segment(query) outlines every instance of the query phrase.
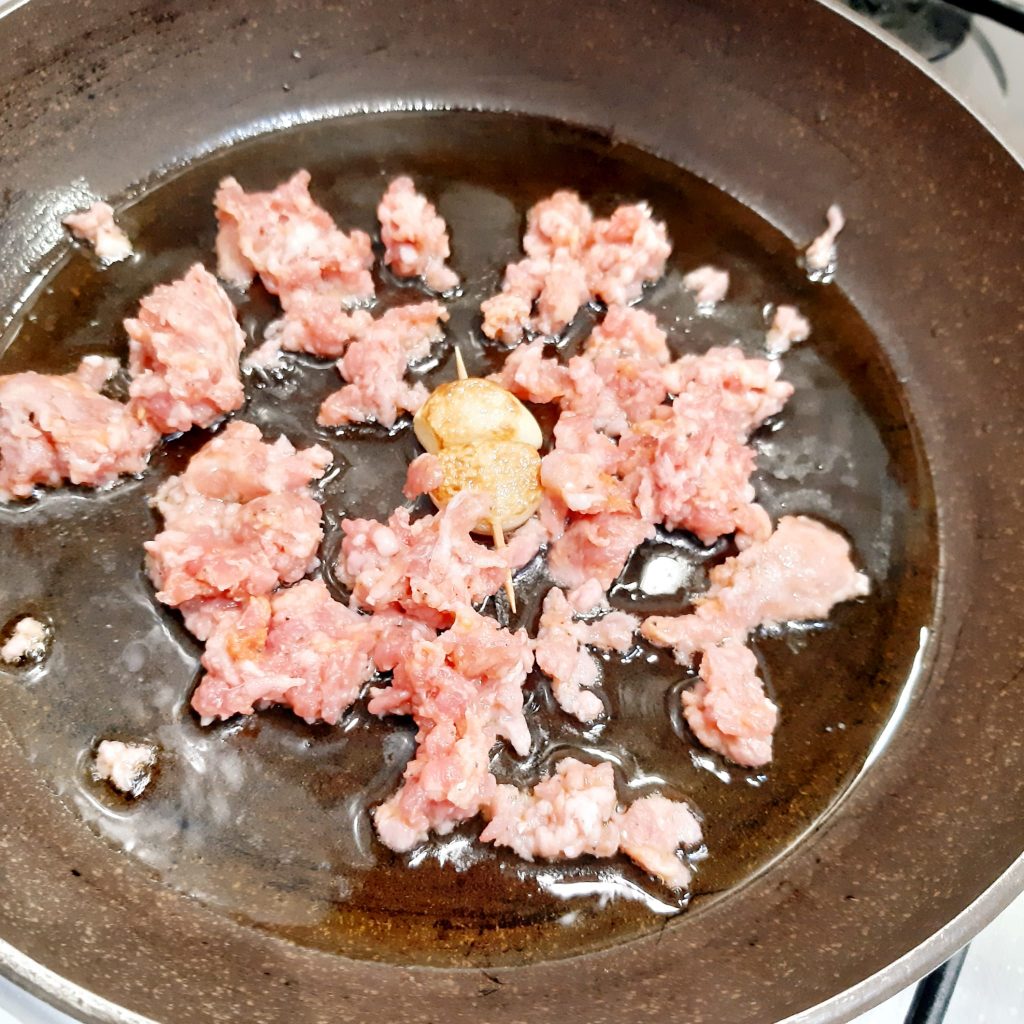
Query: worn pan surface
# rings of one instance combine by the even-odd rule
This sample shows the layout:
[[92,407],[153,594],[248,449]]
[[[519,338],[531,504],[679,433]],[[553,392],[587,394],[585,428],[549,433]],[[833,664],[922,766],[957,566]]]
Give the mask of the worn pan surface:
[[[663,928],[631,909],[555,935],[547,908],[523,909],[520,900],[537,876],[510,881],[495,867],[465,870],[466,889],[446,917],[438,905],[436,859],[403,890],[382,886],[376,909],[392,903],[398,938],[384,939],[325,898],[318,851],[333,846],[323,811],[346,798],[345,769],[303,780],[307,738],[359,763],[327,729],[309,733],[282,715],[233,739],[259,757],[277,742],[295,776],[275,777],[282,793],[305,794],[292,807],[263,800],[255,789],[231,798],[255,813],[281,813],[262,838],[301,829],[304,799],[317,819],[310,827],[308,862],[284,863],[269,895],[224,831],[201,857],[187,857],[188,820],[164,821],[135,855],[130,815],[86,787],[55,783],[85,771],[73,752],[87,749],[99,722],[133,721],[145,707],[179,716],[183,736],[200,736],[182,707],[196,654],[171,623],[140,644],[140,624],[156,621],[138,570],[135,541],[153,528],[141,498],[182,452],[160,452],[150,480],[128,485],[93,506],[109,509],[111,521],[95,527],[73,493],[50,503],[54,545],[41,545],[32,517],[39,511],[4,512],[0,620],[31,608],[60,619],[66,644],[35,678],[6,675],[0,724],[3,970],[88,1021],[573,1020],[840,1021],[905,984],[960,946],[1022,887],[1024,752],[1017,638],[1024,555],[1020,524],[1024,405],[1024,174],[993,137],[917,66],[837,9],[813,3],[11,3],[0,23],[0,309],[12,316],[1,368],[73,365],[77,345],[93,348],[102,325],[123,316],[120,304],[200,254],[212,236],[206,197],[217,175],[240,166],[268,186],[290,166],[306,163],[329,180],[333,160],[346,169],[326,199],[347,224],[364,218],[383,174],[412,168],[444,189],[467,249],[503,231],[511,244],[523,205],[559,182],[592,194],[596,203],[647,190],[667,213],[681,262],[737,252],[737,290],[753,301],[767,288],[786,289],[810,308],[822,338],[787,364],[807,387],[803,428],[799,408],[783,426],[850,441],[836,515],[870,569],[874,564],[878,603],[845,610],[835,632],[761,650],[781,697],[792,748],[764,780],[734,777],[732,788],[709,781],[687,791],[708,816],[710,858],[699,872],[693,905]],[[122,199],[151,258],[131,284],[113,273],[99,290],[86,262],[68,258],[55,218],[88,191]],[[374,490],[401,471],[409,446],[339,448],[350,462],[327,512],[379,512]],[[852,224],[844,236],[837,286],[815,290],[799,277],[787,239],[806,241],[818,230],[821,209],[840,197]],[[249,404],[270,426],[302,432],[289,391],[266,390]],[[811,499],[801,490],[762,481],[773,514]],[[808,670],[823,693],[860,703],[834,721],[818,691],[801,697]],[[494,277],[509,252],[465,251]],[[673,737],[621,735],[675,758]],[[470,332],[478,294],[453,314],[453,330]],[[686,319],[667,291],[650,301],[676,322]],[[257,299],[242,310],[251,329],[272,315]],[[459,907],[482,906],[476,941]],[[719,328],[744,339],[755,327],[741,318]],[[305,369],[298,381],[324,388],[322,370]],[[103,590],[103,575],[135,581]],[[350,454],[394,451],[370,462]]]

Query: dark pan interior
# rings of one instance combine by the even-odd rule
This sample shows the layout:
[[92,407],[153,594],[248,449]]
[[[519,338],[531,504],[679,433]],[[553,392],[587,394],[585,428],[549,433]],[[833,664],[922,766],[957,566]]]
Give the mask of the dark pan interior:
[[[312,731],[277,712],[205,732],[181,709],[195,672],[195,653],[171,618],[155,613],[140,571],[139,542],[155,528],[141,496],[180,462],[190,440],[160,453],[152,476],[101,496],[61,493],[5,517],[2,621],[26,607],[53,617],[60,639],[39,678],[4,687],[0,750],[5,882],[0,935],[54,975],[41,974],[11,950],[4,963],[54,999],[74,1001],[60,977],[156,1020],[612,1020],[769,1021],[823,1003],[807,1020],[841,1020],[962,942],[1018,884],[1008,872],[1024,844],[1024,800],[1013,595],[1020,582],[1020,393],[1021,171],[977,124],[912,66],[833,12],[815,3],[592,5],[578,26],[557,3],[171,5],[66,7],[55,0],[33,0],[2,21],[3,170],[0,303],[26,315],[10,325],[2,367],[70,366],[77,350],[123,349],[113,325],[148,287],[210,249],[209,191],[223,168],[264,186],[302,162],[313,170],[318,194],[344,225],[365,225],[387,172],[420,173],[453,225],[459,270],[473,275],[449,334],[466,340],[475,306],[514,247],[523,206],[557,184],[577,185],[602,208],[621,195],[649,197],[670,223],[678,269],[713,257],[735,273],[738,303],[717,322],[696,321],[670,279],[648,302],[676,325],[679,350],[756,335],[759,302],[791,298],[807,308],[817,328],[816,341],[786,360],[798,393],[777,432],[763,435],[760,489],[772,511],[812,511],[848,531],[878,587],[878,598],[839,610],[832,628],[757,644],[784,713],[778,763],[758,785],[736,772],[728,784],[691,759],[687,738],[666,725],[665,700],[684,676],[661,659],[610,673],[605,695],[621,715],[599,740],[638,753],[619,775],[624,793],[643,766],[692,799],[706,817],[709,853],[698,865],[694,906],[662,927],[641,900],[520,900],[538,884],[501,857],[461,864],[465,846],[435,847],[410,884],[377,846],[358,872],[340,869],[360,842],[345,797],[363,784],[393,726]],[[133,809],[117,806],[84,779],[81,754],[99,734],[158,730],[172,754],[151,795]],[[89,192],[124,197],[147,258],[98,278],[84,257],[65,258],[56,219]],[[330,512],[380,513],[394,502],[409,439],[330,438],[349,466],[326,489]],[[332,370],[310,366],[254,392],[247,414],[302,439],[316,436],[308,410],[291,396],[333,386]],[[850,215],[836,287],[813,288],[799,277],[792,242],[810,239],[835,197]],[[452,113],[358,117],[278,134],[218,155],[225,141],[335,114],[416,105],[533,112],[542,120]],[[242,825],[226,828],[232,809],[188,788],[185,761],[195,751],[241,793]],[[576,880],[666,898],[622,865],[589,866]],[[885,748],[848,789],[914,669]],[[536,687],[537,718],[551,743],[577,742],[544,704]],[[833,998],[926,942],[924,950],[847,996]],[[927,940],[1005,875],[959,927]],[[377,964],[361,958],[448,963],[441,971]],[[91,1000],[80,1013],[96,1020],[118,1017],[111,1005]],[[699,574],[703,554],[684,545],[671,551]],[[128,855],[119,848],[144,819],[152,827]],[[264,323],[272,307],[253,300],[248,324]],[[394,763],[373,784],[387,789]]]
[[[74,250],[51,272],[15,322],[0,368],[70,369],[83,352],[126,353],[120,321],[154,283],[180,275],[197,258],[212,264],[212,191],[229,172],[251,187],[271,187],[300,165],[312,170],[321,202],[343,223],[373,231],[376,202],[389,175],[408,171],[434,197],[451,226],[464,293],[452,306],[448,333],[478,374],[500,366],[506,350],[482,344],[478,309],[518,250],[526,207],[561,186],[577,188],[603,214],[620,201],[650,200],[676,240],[670,273],[643,301],[671,331],[678,353],[742,339],[752,356],[763,350],[765,304],[795,300],[815,324],[815,340],[786,357],[785,372],[798,391],[784,414],[761,431],[758,490],[771,515],[812,514],[845,531],[875,585],[871,599],[842,608],[826,627],[796,628],[757,643],[767,681],[785,712],[774,764],[763,772],[742,771],[699,747],[679,718],[679,691],[691,678],[670,656],[647,645],[603,662],[610,721],[585,729],[559,711],[539,675],[529,682],[529,713],[535,749],[523,764],[506,749],[496,755],[499,779],[531,784],[555,756],[607,754],[619,764],[623,797],[659,790],[691,800],[704,816],[706,842],[694,886],[695,906],[728,892],[810,829],[862,767],[918,657],[931,623],[935,565],[934,510],[927,473],[896,382],[868,328],[836,287],[809,284],[791,244],[727,195],[640,150],[549,122],[504,114],[434,113],[355,116],[275,133],[228,149],[149,187],[123,214],[142,260],[101,271],[85,252]],[[209,434],[167,441],[151,474],[102,494],[53,494],[0,512],[2,554],[17,615],[29,605],[53,624],[56,648],[43,666],[9,671],[0,710],[49,784],[92,826],[171,886],[256,925],[326,949],[394,961],[488,966],[581,952],[664,928],[687,903],[626,862],[529,865],[474,845],[478,821],[403,857],[374,841],[367,809],[395,788],[414,741],[412,723],[378,722],[360,703],[337,727],[310,727],[282,711],[203,728],[186,704],[197,673],[197,649],[173,615],[155,604],[140,564],[142,544],[156,528],[145,499]],[[244,417],[299,444],[327,443],[338,470],[324,488],[328,529],[322,557],[330,568],[344,515],[385,518],[401,500],[405,468],[417,448],[410,429],[329,431],[315,427],[318,402],[339,383],[332,366],[306,359],[275,378],[251,377]],[[645,613],[680,612],[705,585],[705,569],[733,551],[724,541],[707,550],[687,536],[665,535],[639,549],[614,593],[617,606]],[[159,780],[139,801],[120,800],[89,778],[91,748],[107,736],[145,738],[161,748]],[[683,272],[711,259],[732,273],[731,299],[716,316],[701,316],[680,283]],[[520,623],[535,632],[540,602],[551,582],[538,564],[519,581]],[[248,335],[259,340],[277,305],[262,290],[241,298]],[[669,562],[686,582],[668,594],[647,594],[644,579],[662,578]],[[382,304],[414,298],[411,289],[380,281]],[[426,378],[435,383],[455,376],[449,349]],[[584,334],[594,316],[584,315],[571,333]]]

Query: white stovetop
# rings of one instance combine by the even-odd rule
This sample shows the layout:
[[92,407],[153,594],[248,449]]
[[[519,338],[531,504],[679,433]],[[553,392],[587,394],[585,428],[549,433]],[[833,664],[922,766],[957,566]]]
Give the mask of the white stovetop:
[[[973,941],[943,1024],[1024,1024],[1024,894]],[[1001,93],[975,39],[970,37],[960,49],[934,67],[954,92],[965,97],[977,112],[982,114],[1017,154],[1024,161],[1024,36],[979,17],[975,21],[1001,58],[1009,83],[1006,96]],[[0,977],[0,1024],[74,1024],[73,1020]],[[914,995],[913,986],[858,1018],[855,1024],[903,1024]]]

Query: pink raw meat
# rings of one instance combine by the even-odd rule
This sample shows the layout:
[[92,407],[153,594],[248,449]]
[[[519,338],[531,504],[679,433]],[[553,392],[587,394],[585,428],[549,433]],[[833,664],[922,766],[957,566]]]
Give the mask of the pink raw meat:
[[138,316],[123,321],[129,340],[130,395],[133,404],[163,434],[187,431],[194,426],[207,427],[225,413],[239,408],[245,400],[238,361],[246,340],[236,320],[235,308],[215,278],[199,264],[194,264],[184,277],[168,285],[157,286],[140,304]]
[[541,460],[540,480],[546,495],[555,500],[568,511],[589,514],[605,511],[631,512],[633,508],[631,497],[621,481],[614,476],[620,457],[615,441],[596,430],[593,418],[573,413],[564,413],[554,427],[554,447]]
[[620,206],[610,218],[594,221],[589,207],[573,192],[559,191],[530,209],[523,244],[527,257],[506,267],[501,292],[482,303],[483,331],[489,337],[509,345],[518,344],[527,330],[552,337],[561,333],[583,305],[595,297],[610,305],[630,303],[639,297],[645,282],[661,277],[670,248],[663,223],[654,221],[646,204]]
[[728,272],[710,265],[704,265],[686,274],[683,278],[683,285],[686,290],[692,292],[699,307],[712,307],[725,298],[728,291],[730,280]]
[[737,640],[726,640],[723,644],[705,648],[699,669],[700,680],[692,689],[682,691],[682,706],[687,723],[701,744],[743,766],[756,767],[768,764],[772,758],[772,737],[778,718],[778,708],[765,694],[763,681],[759,677],[756,656]]
[[446,835],[459,822],[476,815],[494,793],[496,783],[490,772],[490,751],[499,737],[506,737],[521,756],[530,750],[530,733],[522,711],[522,686],[533,662],[530,640],[522,629],[514,634],[465,606],[458,611],[452,628],[435,639],[412,637],[406,643],[394,645],[390,658],[379,657],[380,668],[394,670],[391,686],[374,690],[368,707],[374,714],[411,714],[418,726],[416,755],[406,768],[401,788],[374,811],[374,821],[382,843],[397,851],[407,851],[426,839],[431,831]]
[[680,846],[693,847],[701,843],[700,825],[686,805],[657,795],[641,798],[623,812],[619,808],[612,765],[607,761],[591,766],[568,756],[559,761],[553,773],[527,792],[510,785],[498,785],[486,811],[490,820],[480,840],[511,848],[522,859],[570,859],[588,855],[605,859],[621,851],[674,889],[684,888],[691,878],[688,867],[676,854]]
[[658,326],[655,316],[649,312],[631,306],[611,305],[600,323],[595,326],[584,346],[583,352],[594,360],[603,357],[622,359],[651,360],[660,365],[667,364],[671,359],[666,333]]
[[581,258],[588,242],[592,221],[592,214],[589,206],[581,201],[577,193],[569,190],[559,190],[534,205],[527,213],[527,225],[523,241],[523,247],[528,256],[537,259],[550,258],[560,252],[577,259]]
[[806,250],[804,255],[805,265],[812,279],[822,279],[833,272],[837,256],[837,239],[846,222],[842,211],[838,204],[831,204],[826,211],[827,228],[823,233],[815,238]]
[[408,509],[397,508],[386,525],[372,519],[342,520],[343,538],[338,566],[340,577],[359,605],[371,611],[399,610],[438,629],[449,625],[460,606],[476,604],[502,587],[508,569],[519,570],[536,554],[541,542],[541,531],[533,520],[509,537],[506,549],[498,550],[475,541],[469,532],[491,507],[489,497],[463,490],[441,512],[412,521]]
[[644,284],[662,277],[671,248],[664,223],[654,220],[649,206],[645,203],[618,206],[610,218],[593,222],[584,257],[590,290],[593,296],[607,304],[629,304],[640,297]]
[[321,425],[336,426],[350,423],[374,421],[388,428],[392,428],[401,412],[416,412],[429,395],[422,383],[409,384],[404,378],[408,365],[429,355],[431,346],[443,337],[442,324],[448,320],[447,310],[437,302],[429,301],[392,308],[363,330],[358,340],[350,344],[338,365],[339,373],[349,383],[326,398],[321,406],[318,421]]
[[489,378],[523,400],[539,404],[554,402],[564,396],[570,386],[568,371],[557,359],[545,356],[545,343],[538,339],[513,350],[506,359],[501,370]]
[[141,422],[133,409],[100,394],[100,390],[117,369],[117,360],[87,355],[72,374],[46,375],[30,371],[0,377],[0,500],[29,497],[36,485],[55,487],[67,480],[74,484],[99,487],[110,485],[119,475],[139,473],[144,469],[150,452],[159,436],[149,424]]
[[599,649],[623,652],[631,648],[638,621],[635,617],[619,611],[607,612],[602,618],[592,621],[576,621],[573,609],[562,590],[553,587],[546,595],[534,648],[537,665],[552,681],[552,692],[562,710],[587,724],[605,712],[603,702],[589,689],[599,680],[598,664],[585,648],[588,644]]
[[399,277],[421,277],[428,287],[440,292],[447,292],[459,285],[459,278],[446,264],[450,251],[447,227],[433,205],[415,189],[413,181],[408,177],[402,176],[391,181],[378,206],[377,213],[381,226],[381,240],[384,246],[384,262]]
[[684,355],[665,368],[665,377],[669,392],[698,407],[707,401],[707,391],[717,391],[719,414],[728,417],[738,435],[745,438],[770,417],[780,412],[793,392],[792,384],[778,379],[781,369],[777,362],[747,357],[736,347],[715,347],[700,355]]
[[288,315],[269,324],[265,332],[265,340],[261,349],[263,356],[255,365],[271,365],[278,361],[281,351],[302,352],[322,358],[336,359],[342,356],[349,344],[362,336],[374,321],[372,315],[366,309],[341,310],[332,295],[310,292],[296,292],[291,298]]
[[332,598],[323,581],[302,581],[269,597],[252,597],[237,611],[221,616],[208,641],[202,662],[206,671],[192,697],[191,705],[205,721],[252,713],[256,707],[268,703],[284,704],[308,722],[321,720],[334,725],[375,671],[372,656],[378,628],[372,617],[360,615]]
[[125,233],[115,222],[113,209],[109,204],[100,201],[94,203],[86,210],[66,216],[62,221],[77,239],[91,244],[97,257],[105,263],[114,263],[129,258],[133,253],[131,241]]
[[157,598],[170,606],[181,606],[188,626],[202,639],[234,601],[270,593],[280,582],[293,583],[317,565],[317,552],[322,539],[321,508],[308,492],[308,483],[321,476],[331,461],[330,453],[318,446],[298,452],[284,436],[272,444],[264,442],[257,426],[237,420],[198,451],[183,474],[166,480],[152,500],[164,519],[164,529],[145,545],[150,576],[158,589]]
[[749,633],[760,625],[774,625],[789,621],[826,619],[835,604],[868,594],[870,581],[852,565],[849,543],[841,535],[817,521],[803,516],[784,516],[769,538],[757,542],[709,571],[710,586],[693,613],[677,617],[654,616],[643,621],[642,634],[657,646],[671,647],[680,664],[689,665],[697,651],[705,651],[729,638],[743,642]]
[[810,325],[808,320],[802,316],[796,307],[789,305],[780,305],[776,308],[772,321],[766,334],[765,346],[770,356],[777,357],[783,355],[790,349],[791,345],[806,340],[810,334]]
[[754,537],[766,536],[770,529],[766,514],[754,502],[755,493],[749,479],[755,464],[754,452],[743,443],[728,417],[722,416],[717,392],[706,389],[704,402],[675,401],[669,416],[638,424],[620,443],[619,470],[634,497],[637,510],[646,522],[663,524],[670,530],[688,529],[706,544],[735,531]]
[[374,262],[370,238],[364,231],[353,231],[347,235],[339,230],[328,213],[316,204],[309,193],[310,174],[302,169],[271,192],[246,193],[234,178],[224,178],[216,194],[215,205],[219,227],[216,245],[219,276],[238,287],[246,287],[257,272],[264,286],[279,297],[287,322],[281,329],[283,347],[319,354],[336,354],[341,343],[333,317],[345,307],[373,300],[374,288],[370,270]]
[[619,850],[654,877],[658,877],[672,889],[682,889],[688,885],[691,877],[690,869],[677,856],[678,847],[692,849],[700,845],[702,836],[700,824],[687,804],[656,794],[637,799],[618,818],[620,833]]
[[407,499],[412,500],[419,496],[440,488],[444,481],[444,472],[440,461],[436,455],[424,452],[412,460],[408,468],[403,493]]
[[577,588],[596,578],[605,589],[611,586],[622,571],[632,552],[637,546],[654,535],[654,527],[635,512],[603,512],[595,515],[581,517],[573,521],[559,538],[550,545],[548,556],[548,566],[553,581],[563,588]]

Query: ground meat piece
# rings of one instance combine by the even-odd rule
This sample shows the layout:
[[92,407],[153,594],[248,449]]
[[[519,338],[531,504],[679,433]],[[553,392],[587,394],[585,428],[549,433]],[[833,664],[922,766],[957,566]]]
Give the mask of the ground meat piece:
[[523,248],[529,256],[538,259],[550,258],[560,252],[577,259],[581,258],[588,240],[593,218],[589,206],[581,201],[577,193],[569,190],[560,190],[534,205],[527,213],[527,226],[523,241]]
[[364,335],[374,321],[372,315],[366,309],[356,309],[349,312],[339,309],[334,297],[313,292],[298,292],[291,298],[288,315],[269,324],[265,333],[266,353],[274,357],[263,362],[277,362],[274,350],[300,352],[323,358],[336,359],[342,356],[349,344]]
[[706,544],[735,531],[755,536],[768,535],[767,518],[754,502],[755,492],[749,480],[755,465],[754,452],[743,443],[728,417],[721,414],[718,393],[706,389],[702,402],[681,401],[677,397],[669,416],[640,423],[621,441],[619,471],[633,495],[639,514],[649,523],[662,523],[670,530],[686,529]]
[[465,490],[452,499],[443,510],[412,522],[408,509],[398,507],[385,524],[372,520],[343,520],[341,526],[344,534],[338,566],[340,576],[358,604],[370,611],[399,610],[439,629],[449,625],[460,606],[476,604],[502,587],[507,571],[521,568],[538,552],[542,534],[535,523],[528,523],[509,538],[506,549],[498,550],[475,541],[469,532],[491,507],[489,497]]
[[594,297],[610,305],[630,303],[640,296],[644,283],[661,277],[670,248],[663,223],[655,221],[647,204],[624,205],[615,210],[611,218],[594,221],[590,210],[574,192],[560,191],[536,204],[528,213],[524,247],[527,257],[506,267],[501,293],[482,303],[483,331],[489,337],[509,345],[518,344],[527,330],[550,336],[559,334],[574,318],[579,309]]
[[[315,567],[322,534],[320,505],[308,494],[308,483],[321,476],[331,461],[330,453],[318,446],[298,452],[284,436],[272,444],[264,442],[257,426],[236,420],[198,451],[183,474],[166,480],[152,500],[164,519],[164,529],[146,546],[150,576],[158,589],[157,598],[170,606],[188,605],[187,611],[206,633],[217,619],[195,603],[202,600],[233,602],[269,593],[281,582],[293,583]],[[218,604],[220,611],[231,606]]]
[[437,302],[430,301],[393,308],[371,323],[349,347],[338,364],[339,373],[348,383],[322,402],[318,419],[322,425],[335,426],[349,423],[374,421],[388,428],[392,428],[401,412],[416,412],[429,395],[422,383],[409,384],[404,378],[408,365],[429,355],[431,346],[443,337],[442,324],[448,320],[447,310]]
[[765,339],[765,347],[770,356],[775,357],[781,356],[789,350],[792,344],[806,340],[810,334],[810,325],[808,320],[800,314],[796,307],[789,305],[780,305],[776,309]]
[[534,650],[538,666],[552,681],[552,692],[562,710],[588,724],[604,712],[603,702],[589,689],[599,680],[598,664],[585,648],[589,645],[601,649],[622,652],[631,648],[638,620],[633,616],[620,612],[609,612],[601,619],[593,621],[576,621],[574,610],[561,589],[551,588],[545,598]]
[[0,649],[0,660],[8,664],[15,664],[28,661],[38,661],[45,653],[50,633],[46,624],[30,616],[25,616],[17,622],[11,635]]
[[333,317],[345,307],[373,300],[374,288],[370,270],[374,262],[371,241],[366,232],[354,231],[347,235],[338,229],[329,214],[316,204],[309,193],[310,173],[302,169],[271,192],[246,193],[234,178],[223,179],[214,199],[219,229],[216,243],[219,276],[239,287],[246,287],[256,272],[267,289],[279,297],[288,325],[281,328],[284,346],[317,354],[336,354],[342,342]]
[[845,226],[845,218],[838,204],[831,204],[826,211],[827,228],[823,233],[815,238],[805,251],[804,257],[805,267],[813,280],[823,280],[834,272],[837,255],[837,237]]
[[671,358],[666,334],[658,325],[655,316],[649,312],[631,306],[611,305],[608,309],[602,321],[594,327],[583,348],[584,353],[594,360],[604,357],[619,359],[652,360],[661,366],[667,364]]
[[237,612],[221,617],[208,640],[202,663],[206,671],[192,697],[191,705],[205,721],[252,713],[256,707],[268,702],[287,706],[308,722],[321,720],[334,725],[375,671],[372,658],[378,627],[372,617],[360,615],[332,598],[324,582],[305,580],[271,595],[251,598]]
[[182,489],[225,502],[247,502],[259,496],[300,490],[322,476],[332,461],[332,454],[319,444],[298,451],[284,435],[268,443],[256,425],[237,420],[228,424],[193,456],[183,474],[167,481],[158,492],[155,502],[166,520],[170,504],[181,495]]
[[597,579],[605,590],[609,588],[622,571],[632,552],[640,544],[654,535],[654,527],[635,512],[603,512],[595,515],[581,517],[570,524],[561,537],[552,543],[548,555],[548,565],[553,581],[561,587],[572,588],[580,587],[591,579]]
[[141,473],[159,436],[149,424],[141,422],[131,408],[99,394],[102,385],[118,369],[116,360],[87,355],[74,373],[63,375],[45,375],[30,371],[0,377],[0,500],[29,497],[36,485],[56,487],[66,480],[74,484],[98,487],[106,486],[123,474]]
[[96,749],[93,767],[93,776],[98,781],[107,781],[116,789],[130,797],[139,797],[150,781],[150,770],[156,761],[156,750],[147,744],[134,744],[113,740],[102,740]]
[[618,820],[620,831],[619,847],[622,852],[651,875],[659,878],[672,889],[683,889],[689,884],[691,873],[688,867],[676,854],[679,847],[691,849],[700,845],[702,838],[700,824],[688,806],[684,803],[655,794],[634,801]]
[[703,265],[683,276],[683,285],[686,290],[692,293],[699,307],[712,308],[726,297],[730,281],[729,273],[725,271],[710,265]]
[[628,304],[639,298],[644,284],[662,277],[671,247],[664,224],[654,219],[649,206],[645,203],[618,206],[609,219],[595,220],[592,226],[584,258],[591,294],[607,304]]
[[481,303],[482,321],[482,330],[487,337],[510,346],[518,343],[529,324],[533,303],[533,298],[509,291],[502,291]]
[[412,500],[423,494],[427,494],[441,487],[444,482],[444,474],[441,462],[435,454],[425,452],[413,459],[408,468],[403,493],[407,499]]
[[597,431],[593,418],[573,413],[564,413],[554,427],[554,447],[542,460],[540,477],[545,493],[568,511],[589,514],[605,511],[629,512],[634,508],[629,492],[614,474],[621,455],[613,439]]
[[685,355],[665,368],[665,379],[669,392],[678,396],[690,395],[688,401],[695,408],[706,402],[708,389],[717,392],[719,416],[727,416],[739,436],[746,437],[771,416],[780,412],[793,392],[792,384],[778,379],[781,369],[777,362],[746,357],[740,349],[733,347],[715,347],[700,355]]
[[105,202],[97,201],[85,210],[65,217],[62,223],[70,229],[75,238],[91,244],[98,258],[106,264],[118,262],[133,256],[133,248],[130,240],[123,230],[115,223],[113,208]]
[[508,847],[523,859],[570,859],[585,855],[607,858],[621,851],[673,888],[684,888],[690,878],[689,870],[676,853],[680,845],[695,846],[700,842],[700,826],[686,805],[658,796],[643,797],[623,812],[619,810],[612,765],[607,761],[592,766],[569,757],[559,761],[553,774],[539,782],[530,793],[509,785],[498,785],[486,811],[490,820],[480,840]]
[[163,434],[187,431],[194,426],[207,427],[223,414],[239,408],[245,399],[238,362],[246,340],[236,320],[235,308],[215,278],[199,264],[194,264],[183,278],[168,285],[161,285],[141,301],[138,316],[123,321],[129,340],[130,394],[133,406]]
[[778,718],[778,708],[765,694],[763,681],[759,677],[756,656],[745,646],[734,639],[704,650],[699,670],[700,680],[694,687],[682,692],[682,705],[686,721],[697,738],[703,745],[723,755],[739,765],[757,767],[767,764],[772,760],[772,737]]
[[557,336],[571,323],[579,309],[588,302],[590,295],[586,270],[578,260],[559,251],[546,264],[542,285],[536,299],[535,312],[530,324],[534,331],[545,336]]
[[545,343],[538,339],[516,349],[510,353],[500,371],[490,376],[490,380],[494,381],[521,399],[538,404],[554,402],[563,396],[570,386],[568,371],[556,358],[545,356]]
[[775,531],[767,540],[759,541],[710,571],[710,586],[692,614],[676,617],[654,616],[643,621],[642,634],[657,646],[671,647],[679,663],[689,665],[697,651],[705,651],[727,639],[744,640],[758,625],[774,625],[789,621],[826,619],[835,604],[868,594],[869,580],[852,565],[849,544],[841,535],[817,521],[801,516],[781,518]]
[[459,277],[445,265],[450,253],[447,225],[427,199],[416,191],[412,179],[403,176],[392,180],[378,206],[377,213],[381,226],[381,240],[384,246],[384,263],[399,277],[421,277],[428,287],[440,292],[447,292],[459,284]]
[[424,840],[431,831],[445,835],[459,822],[476,815],[493,795],[496,784],[489,767],[490,751],[498,737],[505,736],[521,756],[528,753],[531,738],[522,710],[522,686],[533,662],[530,640],[522,629],[514,634],[465,606],[459,610],[451,629],[434,639],[413,636],[392,648],[390,659],[380,654],[378,664],[394,671],[391,686],[374,690],[368,707],[374,714],[411,714],[418,726],[416,755],[406,768],[401,788],[374,811],[374,821],[381,841],[392,849],[405,852]]

